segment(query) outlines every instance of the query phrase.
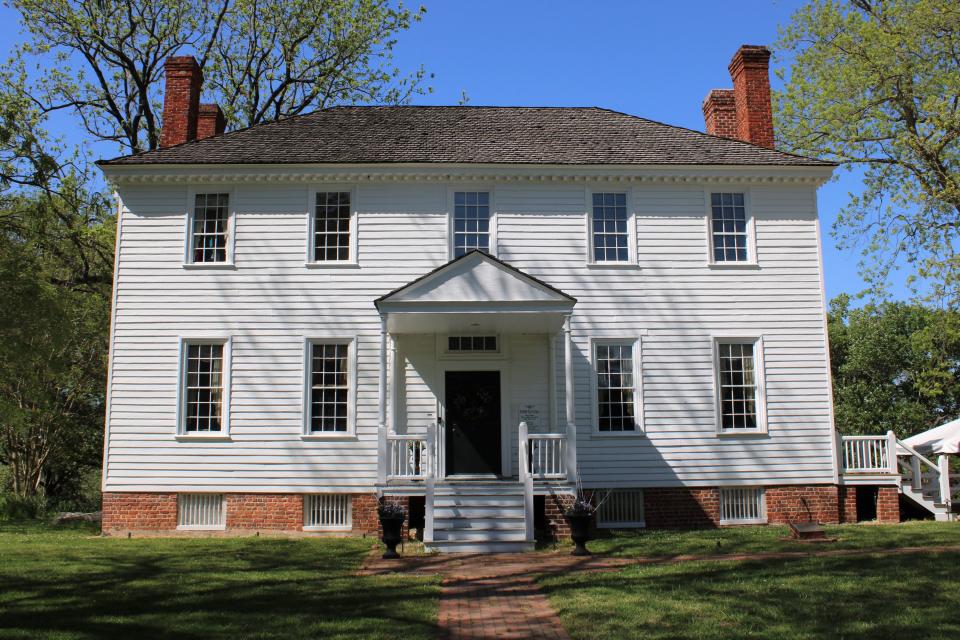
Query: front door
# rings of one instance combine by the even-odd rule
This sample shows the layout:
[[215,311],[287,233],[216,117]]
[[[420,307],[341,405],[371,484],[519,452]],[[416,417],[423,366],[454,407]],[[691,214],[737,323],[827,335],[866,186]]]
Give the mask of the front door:
[[445,419],[446,433],[446,475],[463,474],[501,474],[501,404],[499,371],[447,371],[445,377],[446,415]]

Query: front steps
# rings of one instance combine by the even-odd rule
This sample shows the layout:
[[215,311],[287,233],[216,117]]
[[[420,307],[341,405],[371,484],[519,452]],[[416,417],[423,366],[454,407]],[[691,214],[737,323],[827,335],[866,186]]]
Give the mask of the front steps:
[[532,551],[535,543],[527,539],[523,487],[519,482],[501,481],[449,481],[435,485],[433,500],[433,540],[424,542],[429,550],[450,553],[501,553]]
[[949,506],[936,500],[936,494],[931,487],[923,491],[916,491],[911,485],[904,481],[901,488],[902,494],[910,499],[933,514],[936,521],[950,521],[956,519]]

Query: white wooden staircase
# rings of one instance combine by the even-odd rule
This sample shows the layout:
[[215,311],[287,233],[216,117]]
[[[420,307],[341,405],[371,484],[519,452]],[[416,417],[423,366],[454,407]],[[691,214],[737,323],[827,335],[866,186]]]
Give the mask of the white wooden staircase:
[[424,542],[428,549],[443,552],[459,552],[480,553],[519,552],[533,550],[534,542],[528,538],[524,488],[520,482],[490,481],[461,481],[457,480],[436,485],[434,492],[432,514],[433,523],[432,540]]

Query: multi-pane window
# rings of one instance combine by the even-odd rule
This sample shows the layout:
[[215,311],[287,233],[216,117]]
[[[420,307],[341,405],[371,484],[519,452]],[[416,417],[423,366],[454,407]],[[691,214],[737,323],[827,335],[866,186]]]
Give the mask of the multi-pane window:
[[758,428],[757,411],[757,388],[755,358],[755,347],[754,343],[724,342],[718,344],[719,385],[720,391],[721,426],[723,430],[754,430]]
[[223,430],[224,364],[224,344],[188,343],[186,347],[185,385],[186,395],[184,422],[184,431],[188,433],[219,432]]
[[315,261],[346,261],[350,259],[351,211],[350,192],[318,192],[316,196],[316,201],[313,230],[313,256]]
[[472,250],[477,249],[488,252],[490,247],[490,215],[489,192],[454,192],[454,257],[460,257]]
[[634,361],[633,344],[596,344],[595,349],[597,378],[598,430],[604,432],[634,431],[637,426],[635,405]]
[[191,260],[195,263],[222,263],[227,261],[227,254],[229,223],[229,195],[225,193],[204,193],[195,195],[195,206],[192,220],[191,237]]
[[346,432],[348,428],[348,404],[349,388],[348,361],[349,345],[345,343],[312,343],[311,348],[310,403],[309,430],[314,433],[331,432]]
[[742,262],[748,260],[747,222],[744,198],[744,193],[711,193],[711,225],[713,252],[713,261],[718,262]]
[[592,198],[592,238],[593,262],[627,262],[629,258],[629,247],[628,218],[625,193],[593,193]]
[[496,352],[498,348],[496,336],[448,336],[448,351],[453,352]]

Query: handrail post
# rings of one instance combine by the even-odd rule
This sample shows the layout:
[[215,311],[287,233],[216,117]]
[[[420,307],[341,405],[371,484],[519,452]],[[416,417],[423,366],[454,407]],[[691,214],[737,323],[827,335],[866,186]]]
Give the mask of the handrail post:
[[433,423],[428,426],[427,435],[427,454],[425,488],[425,492],[424,533],[423,537],[425,543],[434,542],[434,498],[436,467],[436,457],[437,425]]
[[565,411],[566,425],[566,435],[567,439],[566,450],[567,477],[570,482],[575,484],[577,480],[576,476],[577,466],[577,432],[575,422],[574,387],[572,357],[572,339],[571,316],[567,315],[563,324],[564,340]]
[[529,460],[526,450],[529,442],[528,426],[525,421],[520,421],[518,429],[519,433],[518,450],[519,458],[518,477],[522,482],[529,472],[528,466]]
[[522,421],[519,425],[519,466],[518,473],[523,486],[524,495],[525,535],[527,542],[532,542],[534,538],[533,492],[533,479],[528,469],[529,459],[529,439],[528,426],[526,422]]
[[387,401],[387,319],[386,315],[381,315],[379,361],[378,396],[378,460],[377,479],[380,484],[385,484],[387,475],[386,407]]
[[915,456],[911,456],[910,460],[911,462],[911,469],[913,477],[911,484],[912,488],[916,491],[920,491],[922,488],[922,468],[920,459]]
[[891,430],[887,432],[887,461],[890,474],[899,475],[898,465],[897,444],[897,439],[895,433]]
[[948,456],[941,454],[938,459],[939,477],[939,484],[941,499],[941,503],[949,507],[952,501],[949,465],[949,460]]

